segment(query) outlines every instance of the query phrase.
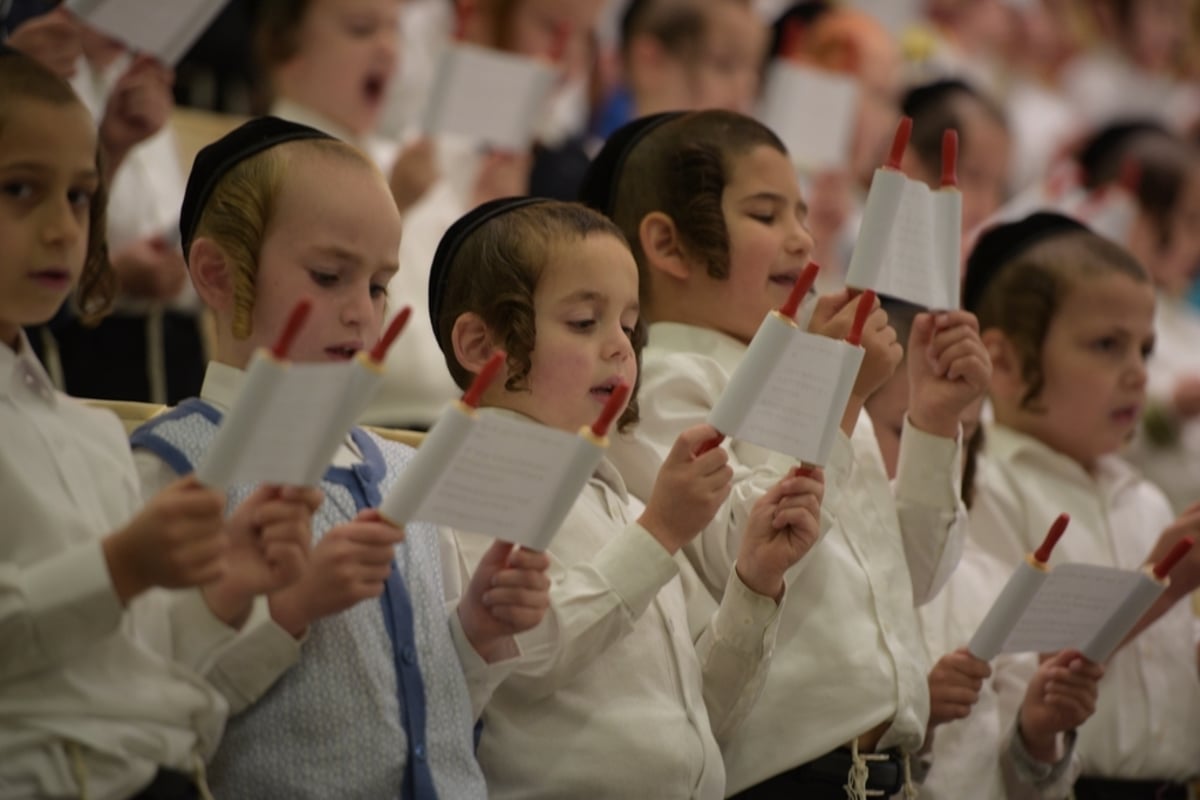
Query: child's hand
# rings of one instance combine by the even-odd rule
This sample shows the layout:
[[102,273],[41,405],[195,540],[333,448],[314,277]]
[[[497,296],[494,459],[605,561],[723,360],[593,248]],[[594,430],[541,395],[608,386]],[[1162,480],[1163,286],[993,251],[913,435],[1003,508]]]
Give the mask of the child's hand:
[[193,476],[188,476],[172,483],[152,498],[137,516],[123,528],[107,537],[102,546],[115,592],[123,604],[151,587],[184,588],[204,585],[220,579],[225,570],[226,539],[223,528],[224,494],[205,487]]
[[784,591],[784,573],[812,549],[820,534],[820,505],[823,498],[824,480],[823,470],[815,469],[805,476],[796,470],[775,485],[755,503],[745,528],[736,563],[738,576],[746,586],[756,593],[779,600]]
[[1200,375],[1190,374],[1183,376],[1176,382],[1172,397],[1172,404],[1175,412],[1180,416],[1188,420],[1200,414]]
[[504,197],[528,195],[532,158],[531,153],[491,152],[483,157],[474,185],[472,202],[477,206],[492,200]]
[[502,660],[509,649],[507,645],[513,635],[531,629],[541,622],[549,605],[550,581],[546,573],[551,561],[547,554],[514,546],[507,542],[496,540],[482,558],[458,607],[458,615],[468,640],[479,655],[489,663]]
[[118,80],[109,97],[100,126],[100,139],[108,157],[117,165],[131,149],[159,131],[166,123],[173,106],[172,86],[175,74],[150,56],[138,56]]
[[205,599],[212,613],[233,627],[240,627],[249,613],[254,596],[279,590],[297,580],[306,566],[312,538],[311,517],[323,500],[323,493],[316,488],[262,486],[241,503],[226,524],[229,540],[226,572],[221,580],[204,588]]
[[82,34],[78,20],[63,7],[59,7],[24,22],[13,31],[6,44],[34,59],[61,78],[68,79],[74,76],[78,59],[83,55]]
[[[1200,543],[1200,503],[1196,503],[1189,507],[1169,526],[1163,531],[1148,558],[1148,563],[1155,564],[1162,560],[1183,537],[1191,536]],[[1200,546],[1193,546],[1188,552],[1171,570],[1169,574],[1170,584],[1166,593],[1175,601],[1185,598],[1195,591],[1200,589]]]
[[1094,713],[1098,696],[1098,683],[1104,673],[1104,667],[1086,659],[1078,651],[1064,650],[1043,662],[1028,686],[1019,716],[1020,732],[1026,748],[1036,760],[1046,763],[1055,763],[1060,756],[1057,750],[1057,734],[1079,727]]
[[152,236],[135,240],[111,253],[110,260],[121,292],[135,298],[157,301],[167,301],[176,297],[187,283],[188,271],[179,247],[169,245],[163,236]]
[[385,522],[375,509],[369,509],[358,514],[355,519],[332,528],[314,546],[308,560],[308,565],[298,581],[270,596],[272,615],[278,625],[298,637],[313,621],[345,610],[362,601],[380,596],[392,567],[395,546],[404,540],[404,529]]
[[[860,405],[891,377],[903,357],[903,349],[898,342],[895,331],[887,322],[887,315],[876,298],[874,308],[864,324],[861,344],[865,351],[863,361],[851,393],[851,400]],[[832,294],[819,297],[809,325],[810,332],[836,339],[845,339],[850,332],[857,309],[859,293],[844,289]]]
[[390,172],[389,183],[397,208],[403,214],[418,202],[439,178],[439,173],[434,142],[431,138],[423,136],[410,143],[401,150]]
[[940,657],[929,674],[930,708],[929,730],[943,723],[965,718],[979,698],[983,682],[992,672],[988,663],[974,656],[965,647]]
[[705,424],[691,427],[680,434],[659,471],[649,500],[639,522],[672,555],[697,536],[712,519],[731,491],[732,470],[728,465],[728,454],[719,446],[697,456],[696,451],[705,443],[719,435],[715,428]]
[[977,318],[968,311],[955,311],[933,314],[923,313],[915,317],[909,339],[907,364],[910,390],[908,416],[914,426],[928,433],[949,438],[956,437],[961,415],[987,390],[991,374],[991,361],[979,335]]

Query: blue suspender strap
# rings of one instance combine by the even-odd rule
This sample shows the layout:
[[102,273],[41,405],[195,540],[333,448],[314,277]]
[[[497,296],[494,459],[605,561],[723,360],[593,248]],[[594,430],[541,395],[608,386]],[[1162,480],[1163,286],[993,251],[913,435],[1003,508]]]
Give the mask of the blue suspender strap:
[[[401,713],[400,721],[405,731],[408,746],[405,772],[401,795],[402,800],[438,800],[427,753],[425,692],[415,639],[413,609],[410,596],[394,559],[381,599],[385,627],[391,640]],[[354,483],[361,494],[354,492],[360,509],[377,507],[382,500],[379,484],[386,471],[386,464],[378,447],[368,434],[358,428],[353,428],[350,435],[363,456],[363,461],[352,468]]]
[[408,748],[407,763],[401,797],[405,800],[436,800],[437,796],[426,750],[426,713],[423,681],[420,670],[413,628],[413,612],[409,595],[394,560],[385,585],[382,600],[385,624],[391,640],[401,708],[401,722],[406,732]]

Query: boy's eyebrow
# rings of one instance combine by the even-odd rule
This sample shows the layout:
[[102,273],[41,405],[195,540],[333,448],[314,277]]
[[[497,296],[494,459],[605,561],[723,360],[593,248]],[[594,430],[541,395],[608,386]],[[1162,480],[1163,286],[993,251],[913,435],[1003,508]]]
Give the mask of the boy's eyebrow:
[[339,260],[357,263],[361,263],[363,260],[361,256],[350,249],[334,244],[316,245],[310,248],[310,251],[323,256],[331,256]]
[[608,300],[607,296],[598,291],[587,289],[580,289],[562,298],[559,302],[561,304],[567,304],[581,302],[597,302],[602,303]]
[[[562,298],[558,301],[559,305],[569,305],[574,303],[591,302],[606,304],[609,302],[609,296],[595,290],[587,289],[580,289]],[[636,299],[627,305],[625,310],[640,313],[640,302]]]
[[[761,191],[741,199],[745,202],[759,201],[764,200],[786,206],[788,203],[787,198],[777,193],[766,191]],[[803,213],[807,214],[809,210],[808,204],[802,199],[796,202],[796,208]]]
[[[25,161],[0,162],[0,171],[29,171],[41,173],[53,172],[55,169],[54,165],[39,161],[23,160]],[[98,178],[98,173],[94,165],[89,165],[88,167],[76,170],[74,174],[75,178]]]

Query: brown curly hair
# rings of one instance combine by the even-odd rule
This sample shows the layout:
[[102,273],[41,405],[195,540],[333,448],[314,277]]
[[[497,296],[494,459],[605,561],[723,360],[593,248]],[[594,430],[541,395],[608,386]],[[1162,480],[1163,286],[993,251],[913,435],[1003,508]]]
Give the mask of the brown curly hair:
[[[108,258],[106,235],[106,214],[107,190],[101,179],[90,201],[88,239],[84,267],[72,297],[73,302],[81,320],[88,325],[96,325],[111,308],[117,291],[117,280]],[[85,108],[68,83],[31,58],[15,51],[8,51],[0,55],[0,133],[21,100],[42,102],[60,106],[76,104],[80,109]],[[97,145],[96,168],[98,177],[104,174],[100,151]]]
[[749,117],[730,111],[711,110],[689,113],[661,124],[643,138],[626,158],[615,194],[613,219],[629,241],[639,269],[640,292],[644,306],[651,301],[649,275],[639,237],[639,225],[652,212],[662,212],[673,220],[687,256],[719,280],[729,276],[729,240],[721,200],[735,159],[759,146],[768,146],[786,155],[786,147],[770,129]]
[[[536,340],[534,295],[544,269],[557,248],[572,245],[590,236],[607,235],[626,243],[619,229],[604,216],[580,204],[548,200],[509,211],[485,222],[463,241],[446,269],[447,275],[441,310],[435,322],[447,366],[458,387],[466,389],[475,377],[456,359],[451,337],[456,320],[464,313],[476,313],[496,335],[508,356],[506,390],[525,391]],[[618,430],[625,431],[638,420],[637,388],[635,384],[629,404],[618,422]],[[645,324],[639,319],[631,340],[640,370],[642,349],[646,339]]]

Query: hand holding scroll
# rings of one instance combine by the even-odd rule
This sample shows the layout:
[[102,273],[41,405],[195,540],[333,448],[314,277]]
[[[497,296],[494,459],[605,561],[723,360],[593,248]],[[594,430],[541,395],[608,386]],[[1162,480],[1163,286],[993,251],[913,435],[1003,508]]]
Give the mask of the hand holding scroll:
[[779,600],[784,592],[784,573],[807,554],[817,542],[820,532],[820,508],[824,491],[824,474],[820,468],[796,468],[755,502],[743,534],[736,564],[738,576],[747,587],[759,594]]
[[908,415],[913,425],[925,432],[953,439],[957,434],[959,420],[964,411],[987,390],[991,374],[991,361],[980,337],[977,318],[970,312],[958,310],[933,314],[923,313],[915,317],[909,339],[907,364],[910,392]]
[[1021,736],[1026,748],[1034,758],[1045,763],[1055,763],[1061,757],[1057,745],[1058,734],[1077,728],[1094,713],[1099,691],[1098,683],[1104,673],[1103,666],[1093,663],[1074,650],[1065,650],[1042,662],[1028,687],[1019,718]]
[[661,466],[649,499],[639,522],[671,555],[696,537],[713,518],[731,490],[732,470],[728,465],[728,453],[720,447],[703,448],[720,434],[710,425],[696,425],[682,432]]

